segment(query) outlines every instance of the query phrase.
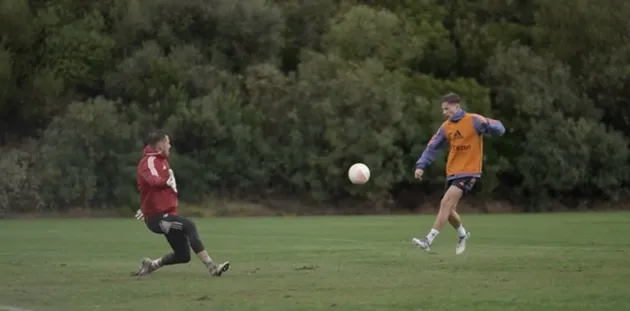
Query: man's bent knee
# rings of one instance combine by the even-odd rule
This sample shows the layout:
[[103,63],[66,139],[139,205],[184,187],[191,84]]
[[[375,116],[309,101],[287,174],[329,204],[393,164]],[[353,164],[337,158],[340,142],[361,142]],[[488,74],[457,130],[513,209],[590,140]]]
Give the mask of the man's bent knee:
[[186,235],[188,238],[190,246],[196,254],[204,250],[205,248],[201,240],[200,236],[198,232],[195,223],[190,220],[189,219],[183,218],[182,222],[184,223],[185,227],[185,231]]
[[175,253],[174,259],[175,263],[181,264],[185,263],[189,263],[191,260],[191,256],[190,252],[184,252],[180,253]]

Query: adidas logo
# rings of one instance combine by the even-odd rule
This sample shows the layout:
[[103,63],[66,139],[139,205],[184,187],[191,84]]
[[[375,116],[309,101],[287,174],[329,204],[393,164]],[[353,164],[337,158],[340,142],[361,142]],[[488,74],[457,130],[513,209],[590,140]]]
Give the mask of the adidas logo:
[[455,131],[452,135],[452,139],[462,139],[464,138],[462,134],[461,134],[459,130]]

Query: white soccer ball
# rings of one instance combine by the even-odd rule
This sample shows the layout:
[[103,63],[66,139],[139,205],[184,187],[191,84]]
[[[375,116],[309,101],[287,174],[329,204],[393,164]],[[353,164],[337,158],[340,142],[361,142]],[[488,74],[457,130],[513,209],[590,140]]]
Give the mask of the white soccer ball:
[[370,171],[368,167],[364,164],[362,163],[355,163],[349,168],[348,172],[348,176],[350,180],[353,184],[364,184],[369,180],[370,176]]

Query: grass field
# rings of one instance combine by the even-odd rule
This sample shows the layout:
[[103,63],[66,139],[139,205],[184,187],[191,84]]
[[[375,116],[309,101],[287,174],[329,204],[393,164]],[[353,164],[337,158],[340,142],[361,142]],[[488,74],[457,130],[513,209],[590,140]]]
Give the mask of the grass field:
[[230,218],[196,219],[207,247],[215,260],[231,260],[233,268],[221,278],[211,278],[195,257],[190,264],[166,268],[144,278],[129,277],[144,256],[156,257],[167,252],[167,245],[162,237],[148,233],[142,223],[133,219],[67,220],[16,220],[0,222],[0,310],[8,310],[8,306],[37,311],[120,310],[146,311],[231,310],[299,311],[304,310],[378,310],[537,311],[630,310],[630,213],[591,213],[587,214],[501,215],[466,215],[465,221],[472,234],[467,252],[456,257],[454,229],[448,228],[438,237],[430,254],[411,246],[410,237],[425,235],[434,216],[261,218]]

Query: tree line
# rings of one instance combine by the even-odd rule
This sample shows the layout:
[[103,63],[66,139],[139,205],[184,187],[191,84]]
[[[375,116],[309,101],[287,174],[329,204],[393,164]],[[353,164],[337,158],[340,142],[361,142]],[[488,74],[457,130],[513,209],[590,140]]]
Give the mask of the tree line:
[[[135,169],[147,130],[162,126],[171,134],[174,151],[172,158],[183,202],[203,202],[211,198],[254,200],[294,198],[308,204],[334,206],[362,205],[385,208],[412,208],[406,201],[418,202],[443,191],[445,156],[440,157],[427,171],[428,180],[421,183],[413,181],[414,163],[441,122],[440,96],[455,91],[464,99],[464,109],[504,121],[506,136],[485,141],[484,177],[475,194],[484,198],[509,200],[533,210],[545,210],[551,202],[616,201],[626,199],[629,180],[630,90],[630,3],[588,0],[450,0],[98,0],[4,0],[0,6],[0,146],[0,210],[4,213],[61,210],[79,206],[97,208],[136,207]],[[367,163],[374,177],[363,187],[349,184],[346,169],[354,162]]]

